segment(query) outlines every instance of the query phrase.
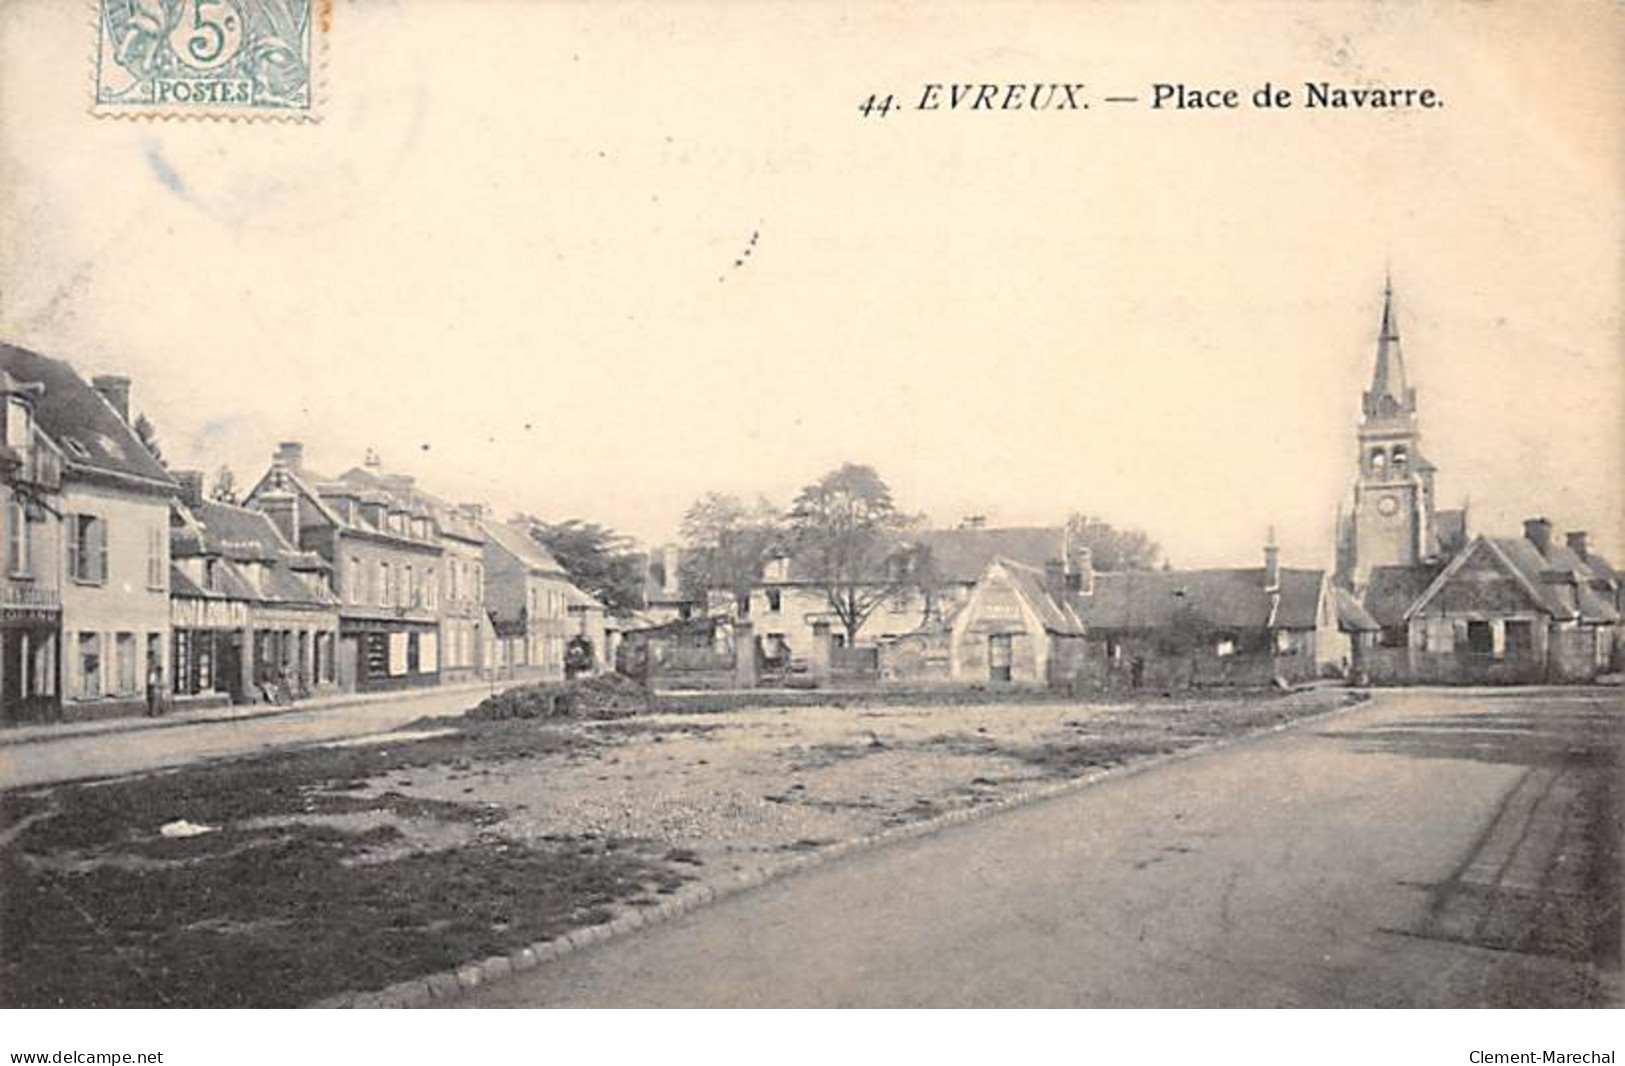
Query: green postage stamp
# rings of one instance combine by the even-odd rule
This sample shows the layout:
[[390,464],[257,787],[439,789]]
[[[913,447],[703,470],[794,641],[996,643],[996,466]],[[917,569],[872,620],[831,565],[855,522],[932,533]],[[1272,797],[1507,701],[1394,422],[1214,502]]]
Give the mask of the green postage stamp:
[[97,34],[94,112],[105,115],[205,116],[247,118],[316,119],[319,49],[331,8],[330,0],[96,0]]

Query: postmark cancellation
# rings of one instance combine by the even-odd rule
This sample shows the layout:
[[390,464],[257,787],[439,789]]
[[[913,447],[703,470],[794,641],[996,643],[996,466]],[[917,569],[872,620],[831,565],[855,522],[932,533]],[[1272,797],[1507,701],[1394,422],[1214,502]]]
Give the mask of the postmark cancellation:
[[93,112],[103,115],[200,116],[243,118],[313,119],[317,117],[320,49],[329,9],[324,0],[94,0],[97,32]]

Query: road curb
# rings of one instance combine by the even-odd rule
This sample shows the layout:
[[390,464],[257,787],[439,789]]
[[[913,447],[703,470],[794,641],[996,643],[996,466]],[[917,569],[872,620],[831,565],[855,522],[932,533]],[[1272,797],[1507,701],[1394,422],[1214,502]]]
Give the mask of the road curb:
[[489,682],[437,686],[386,692],[349,694],[282,705],[267,705],[262,709],[222,713],[197,712],[195,717],[172,715],[157,718],[135,717],[107,718],[105,728],[67,729],[57,732],[45,728],[23,735],[8,736],[0,729],[0,749],[44,743],[51,743],[119,734],[140,733],[192,726],[249,722],[301,713],[346,709],[370,704],[419,700],[440,696],[469,695],[502,691],[507,688],[528,683],[524,681],[503,681],[494,690]]
[[1121,765],[1103,768],[1073,778],[1028,789],[976,807],[964,808],[845,840],[789,859],[773,867],[744,870],[718,884],[691,885],[657,903],[597,925],[576,928],[556,939],[536,942],[503,956],[494,956],[437,973],[393,984],[374,992],[346,992],[309,1004],[310,1009],[340,1009],[426,1006],[458,998],[471,989],[505,979],[645,927],[665,924],[699,907],[712,905],[854,854],[933,835],[955,826],[965,825],[1141,773],[1326,720],[1369,704],[1371,694],[1360,692],[1357,699],[1317,713]]

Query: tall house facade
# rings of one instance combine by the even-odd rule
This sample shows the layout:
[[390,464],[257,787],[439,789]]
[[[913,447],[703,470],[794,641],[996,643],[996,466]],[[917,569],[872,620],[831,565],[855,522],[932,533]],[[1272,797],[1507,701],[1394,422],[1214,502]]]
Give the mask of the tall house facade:
[[[35,495],[34,520],[27,522],[31,574],[39,575],[45,565],[60,568],[52,579],[7,578],[8,598],[19,585],[35,588],[28,598],[48,602],[53,579],[59,590],[61,627],[58,686],[62,716],[74,719],[130,714],[145,708],[149,686],[167,690],[169,657],[169,515],[177,484],[141,442],[130,424],[130,381],[110,374],[87,384],[67,363],[10,346],[0,346],[0,367],[14,383],[27,383],[32,409],[31,439],[61,460],[60,493],[53,493],[54,516]],[[35,691],[51,665],[30,640],[31,669],[28,684]],[[59,538],[48,531],[53,522],[59,523]],[[15,502],[16,481],[7,494]]]
[[61,586],[61,459],[53,444],[37,427],[35,410],[45,388],[40,382],[17,380],[7,369],[0,369],[0,508],[3,512],[4,567],[0,574],[0,721],[21,721],[53,718],[60,712]]
[[340,634],[334,682],[344,690],[377,691],[440,684],[442,674],[440,577],[445,549],[432,510],[411,494],[409,482],[387,480],[376,457],[336,478],[320,474],[305,466],[301,444],[289,442],[279,445],[270,468],[247,497],[248,505],[269,515],[283,537],[302,551],[317,553],[328,566],[339,601]]
[[486,520],[481,527],[485,535],[486,606],[495,632],[494,671],[498,676],[561,680],[565,677],[565,646],[575,626],[568,613],[573,589],[561,565],[524,530],[514,525]]
[[443,678],[448,683],[476,679],[482,675],[491,639],[491,627],[485,612],[484,535],[479,526],[478,510],[460,509],[440,505],[436,509],[444,552],[441,580]]

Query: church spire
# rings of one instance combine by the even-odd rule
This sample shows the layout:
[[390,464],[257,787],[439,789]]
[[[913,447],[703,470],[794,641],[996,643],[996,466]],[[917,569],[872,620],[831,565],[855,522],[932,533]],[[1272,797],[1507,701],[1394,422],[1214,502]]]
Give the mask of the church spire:
[[1393,308],[1393,289],[1390,277],[1385,279],[1384,300],[1371,388],[1364,395],[1363,411],[1367,418],[1411,414],[1415,411],[1415,391],[1408,386],[1397,321]]

